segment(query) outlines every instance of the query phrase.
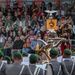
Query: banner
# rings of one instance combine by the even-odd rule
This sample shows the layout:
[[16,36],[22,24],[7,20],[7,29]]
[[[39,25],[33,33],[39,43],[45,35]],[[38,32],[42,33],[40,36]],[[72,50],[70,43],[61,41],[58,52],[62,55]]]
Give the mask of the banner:
[[35,0],[35,4],[42,4],[42,0]]

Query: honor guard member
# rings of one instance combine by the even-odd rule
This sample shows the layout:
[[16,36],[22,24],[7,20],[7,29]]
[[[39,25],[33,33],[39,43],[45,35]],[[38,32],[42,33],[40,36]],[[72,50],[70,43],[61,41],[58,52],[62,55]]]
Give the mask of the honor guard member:
[[50,63],[52,64],[54,75],[69,75],[69,73],[67,71],[65,66],[57,61],[57,59],[59,52],[57,50],[53,49],[51,49],[50,52],[50,56],[51,58]]
[[5,69],[6,63],[3,63],[2,60],[4,56],[4,55],[0,50],[0,75],[5,75]]
[[63,63],[64,63],[66,67],[68,72],[69,72],[70,75],[75,75],[75,64],[72,60],[71,62],[71,54],[72,54],[71,50],[67,49],[65,49],[64,52],[64,56]]
[[4,56],[4,60],[8,61],[7,62],[7,64],[11,64],[11,58],[8,56]]
[[13,57],[14,63],[12,64],[7,65],[6,68],[6,75],[30,75],[28,68],[26,65],[21,65],[22,59],[22,54],[18,52],[15,52]]
[[28,67],[31,74],[29,75],[45,75],[43,73],[43,69],[39,67],[36,66],[38,61],[38,59],[37,55],[33,54],[31,55],[30,56],[29,61],[30,63]]

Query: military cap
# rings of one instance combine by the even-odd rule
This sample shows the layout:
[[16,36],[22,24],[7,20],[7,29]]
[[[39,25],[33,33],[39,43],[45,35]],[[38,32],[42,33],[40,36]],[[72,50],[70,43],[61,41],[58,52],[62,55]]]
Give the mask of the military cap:
[[3,57],[6,59],[4,60],[11,61],[11,58],[8,56]]
[[28,56],[28,53],[27,52],[23,52],[22,55],[23,56]]
[[37,54],[38,61],[40,61],[40,58]]
[[59,53],[57,50],[53,49],[50,50],[50,55],[58,55]]
[[67,49],[65,49],[64,52],[65,55],[71,55],[72,54],[71,50]]
[[15,52],[14,54],[14,58],[17,58],[22,59],[22,54],[18,52]]
[[3,57],[4,55],[2,51],[0,51],[0,57]]
[[30,58],[29,57],[30,61],[37,62],[38,60],[38,59],[37,55],[33,54],[29,56],[31,57]]

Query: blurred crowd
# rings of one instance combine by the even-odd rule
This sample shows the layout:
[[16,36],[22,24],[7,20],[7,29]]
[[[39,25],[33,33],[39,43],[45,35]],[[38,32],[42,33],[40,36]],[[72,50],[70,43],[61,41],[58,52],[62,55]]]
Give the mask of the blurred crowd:
[[[49,19],[50,15],[45,12],[45,10],[55,10],[59,11],[57,13],[53,13],[52,15],[53,19],[57,19],[57,23],[58,29],[56,30],[57,36],[55,36],[52,38],[59,37],[63,37],[67,39],[74,39],[75,37],[75,32],[73,28],[74,28],[75,20],[75,1],[70,7],[68,3],[64,3],[64,5],[60,4],[60,2],[59,0],[55,6],[50,2],[46,5],[45,2],[42,2],[42,4],[38,6],[34,3],[36,2],[32,2],[32,5],[28,6],[25,2],[22,7],[18,7],[18,3],[15,2],[13,6],[11,8],[10,5],[7,5],[4,10],[4,8],[0,6],[0,49],[3,50],[4,54],[10,56],[11,56],[11,50],[14,49],[19,49],[23,52],[28,52],[33,53],[36,51],[34,50],[39,50],[43,45],[43,43],[42,42],[37,40],[38,39],[44,39],[42,40],[46,41],[48,40],[48,36],[46,28],[46,20]],[[39,44],[39,47],[36,47],[36,45],[38,46]]]

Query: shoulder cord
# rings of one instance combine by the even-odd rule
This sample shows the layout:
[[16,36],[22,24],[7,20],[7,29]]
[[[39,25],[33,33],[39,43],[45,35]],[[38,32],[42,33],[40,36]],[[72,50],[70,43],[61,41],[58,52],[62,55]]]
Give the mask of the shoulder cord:
[[37,68],[37,70],[35,70],[34,75],[38,75],[40,71],[40,68]]
[[[74,61],[72,67],[70,74],[71,75],[72,75],[73,70],[74,68],[74,64],[75,66]],[[66,68],[66,66],[63,60],[63,64],[65,65]],[[69,73],[68,70],[67,72]]]
[[2,68],[4,63],[2,62],[1,67],[0,65],[0,70],[1,72],[1,68]]
[[58,75],[59,75],[61,70],[61,65],[59,66],[59,70],[57,74]]
[[21,75],[24,69],[25,65],[23,65],[21,70],[19,74],[20,75]]
[[70,73],[70,75],[72,75],[73,69],[74,69],[74,65],[75,65],[73,61],[72,69]]
[[[49,66],[51,66],[51,63],[47,63],[44,71],[43,74],[46,75],[48,65]],[[53,68],[51,67],[53,75],[54,73],[53,72]]]
[[[32,74],[32,73],[29,66],[28,65],[28,69],[31,75],[39,75],[38,74],[39,72],[40,70],[37,66],[34,72],[34,74]],[[36,74],[36,73],[37,73],[37,74]]]

